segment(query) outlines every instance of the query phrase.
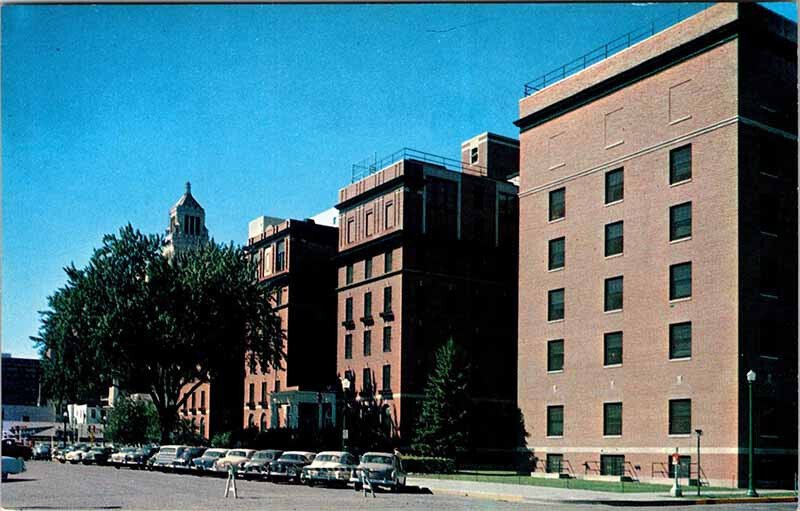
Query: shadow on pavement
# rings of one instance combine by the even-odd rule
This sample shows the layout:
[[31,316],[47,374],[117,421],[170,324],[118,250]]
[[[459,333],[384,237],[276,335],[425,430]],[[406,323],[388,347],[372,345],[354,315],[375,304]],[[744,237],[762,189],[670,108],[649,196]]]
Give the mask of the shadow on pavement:
[[419,494],[432,495],[433,493],[429,488],[416,486],[405,486],[399,493],[412,494]]
[[38,479],[30,478],[15,478],[9,477],[9,478],[3,481],[2,480],[2,484],[16,483],[21,482],[35,481]]

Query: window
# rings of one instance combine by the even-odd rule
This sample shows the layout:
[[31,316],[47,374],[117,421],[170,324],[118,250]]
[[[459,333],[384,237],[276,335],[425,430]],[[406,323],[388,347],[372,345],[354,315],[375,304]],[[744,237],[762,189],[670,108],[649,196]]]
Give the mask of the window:
[[280,380],[275,380],[274,385],[274,392],[280,392],[281,387]]
[[565,187],[549,192],[549,220],[551,221],[566,217],[565,216]]
[[600,466],[600,474],[605,475],[620,476],[624,475],[625,458],[624,455],[601,455]]
[[262,404],[266,404],[267,400],[267,383],[262,381],[261,386],[261,402]]
[[249,392],[248,394],[249,398],[248,403],[252,405],[256,402],[255,401],[254,384],[250,382],[249,387]]
[[604,311],[610,311],[621,310],[623,307],[623,276],[615,277],[606,279],[605,283]]
[[563,408],[562,404],[557,406],[547,406],[547,436],[563,436],[564,427],[563,422]]
[[392,312],[392,287],[384,287],[383,300],[383,312],[386,314]]
[[372,293],[367,291],[364,295],[364,317],[369,319],[372,315]]
[[560,473],[562,469],[563,459],[563,454],[549,454],[549,452],[546,456],[546,465],[545,469],[547,473]]
[[254,428],[255,426],[254,414],[249,414],[248,421],[248,428]]
[[382,372],[382,390],[385,392],[391,391],[391,365],[383,365]]
[[385,206],[385,212],[384,221],[385,229],[391,228],[395,225],[395,221],[394,206],[393,202],[388,202]]
[[347,243],[353,243],[354,239],[354,230],[355,224],[354,219],[348,219],[347,224],[346,233]]
[[619,332],[613,332],[604,334],[604,365],[606,366],[622,364],[623,358],[623,334],[620,330]]
[[353,278],[354,270],[353,264],[348,264],[346,267],[346,284],[350,284],[353,282]]
[[623,200],[624,196],[624,180],[623,169],[618,169],[616,170],[610,171],[605,174],[605,203],[607,204]]
[[348,322],[352,322],[353,320],[353,301],[352,297],[348,297],[345,301],[345,321]]
[[669,400],[669,434],[691,434],[691,400],[688,399]]
[[372,276],[372,265],[373,263],[372,258],[367,258],[365,261],[365,274],[364,278],[369,280]]
[[392,326],[387,326],[383,328],[383,352],[391,352],[391,336]]
[[350,334],[346,334],[345,337],[344,351],[344,355],[345,359],[352,359],[352,335]]
[[192,392],[191,397],[191,408],[193,411],[196,407],[196,397],[195,392]]
[[552,290],[548,292],[548,321],[564,319],[564,288],[560,289]]
[[674,359],[691,357],[691,343],[692,327],[691,322],[684,322],[669,325],[669,358]]
[[372,211],[370,211],[365,214],[365,236],[371,236],[374,232],[374,215]]
[[267,423],[266,414],[262,412],[260,419],[260,431],[266,431],[267,427]]
[[472,149],[471,147],[471,158],[470,160],[472,164],[473,164],[477,163],[479,158],[478,149],[477,147],[473,147]]
[[387,251],[384,256],[384,272],[387,273],[392,271],[393,267],[393,255],[392,251]]
[[605,227],[605,256],[607,257],[613,255],[620,254],[623,252],[624,244],[623,221],[619,221],[614,223],[608,224]]
[[670,300],[683,298],[691,296],[692,292],[691,273],[692,275],[691,262],[687,262],[670,266]]
[[691,145],[687,145],[682,147],[674,149],[670,152],[670,173],[669,180],[670,184],[673,184],[691,179],[692,175],[692,160]]
[[285,240],[281,240],[276,243],[276,271],[281,271],[285,269],[286,265],[286,244]]
[[205,418],[203,417],[201,417],[200,422],[199,432],[200,436],[205,436]]
[[371,330],[366,330],[363,334],[363,356],[371,356]]
[[604,427],[603,432],[604,436],[618,436],[622,435],[622,403],[604,403]]
[[363,384],[363,391],[371,394],[373,390],[372,385],[371,372],[369,368],[364,368],[362,372]]
[[559,340],[548,341],[547,348],[548,348],[547,371],[562,371],[564,364],[564,343],[563,338]]
[[548,269],[551,270],[562,268],[564,267],[565,251],[565,237],[554,239],[549,241]]
[[205,407],[206,395],[205,391],[201,391],[200,404],[200,408],[204,409]]
[[685,203],[670,207],[670,241],[691,237],[692,233],[692,217],[691,202],[687,202]]

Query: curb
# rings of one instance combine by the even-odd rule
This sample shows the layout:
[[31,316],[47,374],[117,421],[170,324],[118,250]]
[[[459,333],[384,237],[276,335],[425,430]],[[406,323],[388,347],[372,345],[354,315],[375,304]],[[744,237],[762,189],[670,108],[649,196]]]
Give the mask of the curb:
[[444,489],[433,489],[429,488],[433,494],[441,494],[477,498],[488,500],[515,502],[526,502],[523,497],[516,495],[492,493],[476,491],[468,491]]
[[704,505],[727,504],[746,504],[775,503],[789,503],[798,501],[798,497],[786,496],[784,497],[753,497],[749,498],[743,497],[721,498],[681,499],[659,500],[644,501],[616,499],[612,500],[589,500],[585,499],[577,500],[564,500],[559,502],[574,504],[597,504],[618,507],[662,507],[683,506]]

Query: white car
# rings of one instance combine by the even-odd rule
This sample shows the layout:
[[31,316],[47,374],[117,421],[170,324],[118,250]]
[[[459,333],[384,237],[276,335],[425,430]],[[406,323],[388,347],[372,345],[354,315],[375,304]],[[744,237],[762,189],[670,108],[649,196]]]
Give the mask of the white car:
[[3,481],[7,480],[9,474],[18,474],[26,471],[25,461],[21,458],[16,458],[8,456],[2,456],[2,479]]
[[237,471],[239,470],[243,470],[245,464],[250,461],[250,460],[257,450],[251,449],[232,449],[227,452],[225,456],[216,460],[213,466],[215,471],[227,471],[229,465],[233,465]]
[[361,456],[360,462],[353,475],[350,481],[354,483],[354,487],[358,492],[362,487],[364,477],[368,477],[371,485],[374,486],[386,487],[393,491],[397,491],[406,486],[406,473],[401,462],[400,458],[391,453],[373,452],[368,452]]
[[312,463],[302,469],[301,481],[309,485],[312,485],[318,482],[323,483],[347,485],[352,473],[355,469],[358,463],[357,458],[353,455],[347,452],[339,451],[326,451],[317,454]]
[[66,454],[65,460],[72,464],[76,464],[82,461],[91,448],[91,446],[84,444],[77,444],[74,449]]

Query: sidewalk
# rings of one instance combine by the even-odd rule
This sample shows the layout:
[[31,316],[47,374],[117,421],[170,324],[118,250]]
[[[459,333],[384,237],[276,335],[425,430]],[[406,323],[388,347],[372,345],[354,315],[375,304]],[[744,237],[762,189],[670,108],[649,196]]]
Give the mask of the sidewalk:
[[[545,503],[562,502],[577,503],[600,503],[608,505],[651,506],[706,504],[714,494],[710,492],[703,492],[703,496],[697,502],[691,498],[674,498],[669,495],[669,486],[665,486],[663,493],[619,493],[523,485],[504,483],[494,483],[413,477],[409,477],[406,485],[427,488],[435,493],[439,493],[516,502]],[[760,498],[746,499],[746,502],[792,501],[792,497],[770,497],[770,494],[785,494],[786,490],[759,490]],[[723,493],[727,496],[735,493],[736,497],[721,499],[713,499],[714,503],[737,502],[740,498],[744,499],[746,490],[732,489]],[[691,493],[685,492],[685,497],[692,497]]]

